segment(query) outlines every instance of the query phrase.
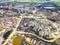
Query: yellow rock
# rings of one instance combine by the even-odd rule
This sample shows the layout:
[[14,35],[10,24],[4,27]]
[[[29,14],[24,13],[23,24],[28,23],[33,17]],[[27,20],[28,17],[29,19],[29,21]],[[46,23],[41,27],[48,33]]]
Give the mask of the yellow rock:
[[20,36],[16,36],[13,40],[13,45],[21,45],[23,38]]

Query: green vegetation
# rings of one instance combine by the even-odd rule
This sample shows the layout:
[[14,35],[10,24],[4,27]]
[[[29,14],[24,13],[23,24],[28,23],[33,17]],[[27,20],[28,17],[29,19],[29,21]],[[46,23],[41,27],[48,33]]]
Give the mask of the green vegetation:
[[49,2],[56,2],[59,7],[60,5],[60,0],[0,0],[0,2],[7,2],[5,1],[12,2],[16,1],[19,2],[36,2],[40,3]]
[[50,1],[52,0],[0,0],[1,1],[13,1],[24,2],[41,2]]
[[60,0],[0,0],[1,1],[13,1],[24,2],[32,2],[30,1],[35,2],[40,2],[51,1],[60,2]]

